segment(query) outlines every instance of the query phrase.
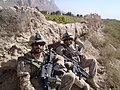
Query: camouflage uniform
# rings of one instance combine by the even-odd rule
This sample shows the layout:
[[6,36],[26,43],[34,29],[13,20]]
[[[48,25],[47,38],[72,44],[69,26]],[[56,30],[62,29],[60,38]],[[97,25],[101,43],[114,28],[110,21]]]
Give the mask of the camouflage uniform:
[[[84,46],[82,42],[78,39],[77,38],[75,43],[77,44],[75,48],[75,46],[73,42],[72,44],[67,46],[65,43],[65,42],[58,47],[57,46],[56,53],[62,56],[64,55],[68,57],[69,58],[73,58],[77,59],[80,66],[84,68],[85,68],[89,67],[89,71],[90,77],[88,80],[88,83],[89,81],[91,85],[92,83],[93,88],[98,88],[98,85],[95,83],[94,78],[95,74],[96,76],[97,70],[97,63],[96,59],[86,59],[84,55],[81,55],[83,57],[80,58],[80,52],[81,48],[85,47]],[[69,36],[69,33],[65,33],[63,36],[63,41],[67,38],[68,40],[69,38],[72,39],[74,38],[70,36],[73,36],[70,34]],[[87,85],[85,81],[83,80],[82,79],[81,83],[83,86],[80,85],[81,89],[84,85]],[[69,47],[70,51],[68,49]],[[69,85],[73,86],[70,84],[69,84]]]
[[[94,77],[95,76],[97,72],[97,66],[98,68],[96,59],[90,59],[82,58],[81,61],[80,59],[77,55],[76,58],[78,58],[80,61],[80,65],[81,67],[85,68],[89,67],[89,73],[91,77]],[[66,48],[65,47],[61,45],[62,46],[59,46],[56,50],[57,54],[61,55],[62,57],[64,53],[65,56],[64,50],[65,52],[66,50]],[[72,52],[67,51],[66,55],[67,54],[66,56],[70,58],[71,58],[72,54],[71,56],[71,53],[76,53],[75,50],[75,48],[67,47],[70,48],[71,48]],[[73,57],[75,57],[74,55]],[[82,54],[82,56],[83,56],[83,55]]]
[[[31,36],[29,42],[30,40],[29,45],[31,45],[32,47],[32,50],[31,51],[26,54],[23,56],[18,58],[17,73],[18,76],[20,81],[20,86],[21,90],[44,90],[43,87],[43,80],[39,77],[41,69],[40,70],[41,64],[40,62],[44,62],[43,63],[45,62],[45,58],[47,57],[46,53],[43,49],[43,51],[40,51],[39,56],[39,58],[35,56],[35,52],[34,54],[33,51],[32,52],[33,48],[33,44],[37,44],[38,42],[38,46],[40,43],[41,45],[42,43],[41,48],[44,43],[45,46],[45,40],[44,42],[42,38],[41,40],[41,36],[38,34],[34,34],[36,35]],[[55,62],[59,65],[63,66],[63,68],[65,67],[64,64],[64,58],[59,55],[55,55]],[[37,63],[33,64],[33,62],[34,61]]]
[[[33,56],[30,51],[29,53],[27,53],[24,57],[19,59],[18,62],[17,73],[20,79],[20,84],[21,90],[43,90],[42,84],[43,83],[39,81],[41,81],[39,77],[38,79],[38,76],[39,72],[38,74],[39,69],[35,66],[29,63],[24,61],[24,58],[28,58],[32,60],[35,60],[34,54]],[[43,60],[44,57],[43,56],[42,54],[40,60]]]
[[[71,90],[71,89],[73,85],[77,85],[77,90],[79,90],[81,88],[87,87],[87,89],[85,90],[89,90],[89,85],[81,78],[80,80],[79,77],[74,74],[74,73],[70,71],[70,72],[65,73],[63,76],[62,81],[64,82],[61,82],[61,90]],[[59,46],[56,50],[57,53],[62,56],[64,54],[63,51],[66,50],[63,46]],[[68,55],[67,56],[68,58]],[[70,57],[71,57],[71,56],[70,55]],[[77,56],[77,58],[78,58],[78,57]]]
[[[70,69],[68,72],[64,73],[64,76],[63,74],[61,85],[60,90],[73,90],[74,89],[75,90],[80,90],[82,88],[86,89],[84,90],[89,90],[89,85],[81,78],[80,78],[74,74]],[[71,56],[70,52],[63,52],[67,50],[66,49],[63,44],[61,45],[60,46],[56,48],[56,53],[62,56],[64,55],[68,57],[72,57]],[[65,37],[66,35],[68,39],[69,35],[68,34],[70,33],[66,33]],[[75,50],[76,49],[72,48],[73,52],[75,52]],[[76,88],[71,88],[75,86],[76,86],[78,87],[75,89]],[[73,38],[71,34],[70,40],[71,39]],[[78,57],[74,57],[78,59],[80,58]]]
[[69,69],[69,72],[65,73],[63,76],[61,82],[62,80],[60,90],[71,90],[74,85],[78,86],[72,90],[81,90],[79,89],[84,88],[84,90],[89,90],[89,86],[81,77],[81,79],[77,76],[71,71]]
[[[44,58],[46,57],[44,53],[42,53],[39,59],[36,60],[35,58],[33,54],[30,52],[28,53],[24,56],[25,57],[19,58],[18,62],[17,73],[20,79],[20,84],[21,90],[43,90],[43,83],[39,76],[40,75],[39,71],[40,73],[40,69],[37,69],[39,68],[25,61],[24,58],[28,58],[32,60],[35,60],[41,62],[43,62]],[[63,65],[64,68],[64,61],[63,57],[62,57],[58,55],[56,55],[55,58],[57,64],[62,65]]]

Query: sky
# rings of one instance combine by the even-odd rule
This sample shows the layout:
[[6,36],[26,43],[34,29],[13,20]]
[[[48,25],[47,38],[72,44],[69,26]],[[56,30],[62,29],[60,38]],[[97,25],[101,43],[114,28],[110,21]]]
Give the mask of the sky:
[[59,9],[65,12],[71,12],[76,15],[77,14],[84,15],[92,13],[96,13],[100,15],[102,18],[103,19],[107,19],[107,18],[111,19],[115,19],[120,20],[120,10],[119,12],[120,6],[120,0],[54,0]]

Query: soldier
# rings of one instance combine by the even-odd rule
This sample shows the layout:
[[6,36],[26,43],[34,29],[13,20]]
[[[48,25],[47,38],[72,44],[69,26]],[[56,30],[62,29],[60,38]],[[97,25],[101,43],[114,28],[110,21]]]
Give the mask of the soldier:
[[[60,90],[74,90],[72,89],[76,90],[80,90],[82,89],[86,90],[90,90],[90,88],[88,84],[81,78],[77,76],[69,69],[66,73],[65,71],[64,74],[63,74],[61,83]],[[67,56],[69,53],[65,52],[64,54],[63,52],[65,48],[62,46],[58,46],[60,47],[56,48],[56,52],[60,55],[63,56],[63,54]],[[70,62],[66,62],[65,65],[67,65],[66,68],[67,66],[70,67],[72,66],[72,63]],[[68,46],[72,44],[71,42],[66,42]],[[74,36],[70,36],[70,41],[72,41],[73,37]],[[77,88],[72,88],[75,86],[77,86]],[[68,37],[69,39],[69,36]]]
[[[88,83],[96,90],[98,89],[96,88],[100,88],[99,87],[95,81],[94,78],[97,72],[97,63],[96,59],[87,59],[84,55],[80,55],[81,45],[83,47],[84,46],[82,42],[78,42],[81,40],[77,39],[76,40],[75,44],[73,44],[73,42],[74,38],[72,34],[68,32],[67,32],[63,35],[62,40],[63,38],[63,44],[62,44],[58,47],[56,49],[56,53],[62,56],[64,55],[68,57],[69,58],[73,58],[77,60],[78,60],[79,65],[83,68],[85,68],[89,67],[89,72],[90,76],[87,80]],[[79,45],[76,45],[77,44]]]
[[[39,33],[35,33],[37,34],[31,36],[28,44],[31,46],[31,51],[30,51],[23,56],[18,58],[17,74],[20,80],[20,86],[21,90],[44,90],[44,84],[40,77],[40,73],[41,69],[39,68],[42,64],[42,63],[46,62],[45,59],[46,61],[45,57],[46,59],[45,45],[46,43],[43,37]],[[60,65],[64,67],[64,58],[58,55],[55,56],[56,64]]]

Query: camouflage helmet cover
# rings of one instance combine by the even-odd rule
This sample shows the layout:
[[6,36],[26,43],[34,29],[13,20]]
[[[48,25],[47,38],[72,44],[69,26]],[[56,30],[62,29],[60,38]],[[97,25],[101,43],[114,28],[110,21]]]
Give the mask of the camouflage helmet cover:
[[46,44],[46,42],[44,38],[42,37],[43,36],[38,33],[36,33],[30,37],[28,44],[30,46],[35,43],[41,43]]
[[71,33],[67,32],[64,34],[63,35],[62,40],[69,39],[74,39],[73,35]]

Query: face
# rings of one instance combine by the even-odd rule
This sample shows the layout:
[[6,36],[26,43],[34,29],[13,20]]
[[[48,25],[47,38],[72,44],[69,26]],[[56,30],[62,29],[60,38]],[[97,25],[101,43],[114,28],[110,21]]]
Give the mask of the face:
[[72,44],[73,40],[74,39],[65,39],[64,41],[64,45],[65,44],[68,46]]
[[40,53],[44,50],[44,46],[45,44],[38,42],[40,43],[35,43],[32,45],[32,49],[35,54],[39,54]]

